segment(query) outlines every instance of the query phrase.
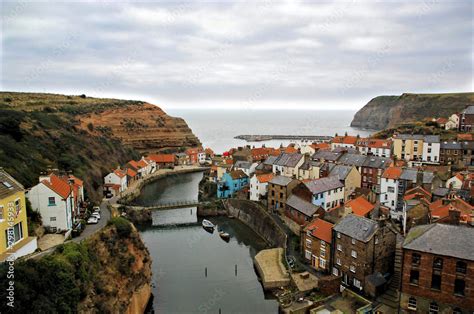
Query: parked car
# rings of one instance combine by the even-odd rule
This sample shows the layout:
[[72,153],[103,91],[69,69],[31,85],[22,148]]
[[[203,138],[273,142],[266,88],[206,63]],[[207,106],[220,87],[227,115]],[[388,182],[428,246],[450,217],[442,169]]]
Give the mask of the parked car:
[[93,212],[90,217],[94,217],[98,219],[98,221],[101,217],[99,212]]
[[92,216],[87,220],[87,224],[97,224],[98,222],[98,218],[97,218],[93,216]]

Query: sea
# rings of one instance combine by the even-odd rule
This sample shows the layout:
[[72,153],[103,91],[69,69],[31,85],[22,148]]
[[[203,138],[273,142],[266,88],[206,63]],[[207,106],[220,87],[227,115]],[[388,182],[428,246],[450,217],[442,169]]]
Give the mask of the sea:
[[283,109],[220,109],[209,108],[199,109],[181,109],[166,108],[166,112],[172,116],[183,118],[194,133],[200,140],[204,147],[209,147],[216,153],[220,154],[232,148],[247,145],[260,148],[263,144],[268,147],[278,147],[282,145],[286,146],[293,141],[287,140],[276,140],[257,142],[249,142],[233,138],[238,135],[254,134],[271,135],[325,135],[334,136],[335,134],[342,135],[346,133],[363,137],[369,135],[374,131],[349,127],[356,111],[342,110],[319,110],[297,109],[293,110]]

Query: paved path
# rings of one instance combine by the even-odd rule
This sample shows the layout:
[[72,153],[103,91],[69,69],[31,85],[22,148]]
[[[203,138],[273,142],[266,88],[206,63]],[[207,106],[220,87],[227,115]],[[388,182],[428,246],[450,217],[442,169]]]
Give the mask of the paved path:
[[72,239],[72,241],[77,242],[79,242],[87,238],[92,235],[99,230],[106,226],[111,217],[111,215],[110,210],[109,210],[107,205],[110,204],[115,204],[117,200],[117,196],[108,200],[104,199],[100,205],[100,212],[101,218],[97,224],[88,224],[80,236],[77,237]]

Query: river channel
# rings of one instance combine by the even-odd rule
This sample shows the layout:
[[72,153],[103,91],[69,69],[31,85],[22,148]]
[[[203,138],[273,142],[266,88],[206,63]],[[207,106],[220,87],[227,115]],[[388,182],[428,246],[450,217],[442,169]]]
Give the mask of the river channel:
[[[217,230],[223,230],[231,235],[229,243],[221,239],[217,231],[210,233],[202,228],[194,207],[169,210],[158,210],[153,213],[153,226],[140,228],[141,235],[151,254],[153,261],[153,297],[151,310],[158,313],[278,313],[278,305],[276,300],[266,297],[253,265],[253,258],[257,252],[265,247],[265,243],[249,228],[236,220],[222,217],[209,219],[217,225]],[[153,205],[198,199],[198,183],[202,178],[202,173],[191,173],[171,176],[155,181],[144,188],[136,203],[142,205]]]

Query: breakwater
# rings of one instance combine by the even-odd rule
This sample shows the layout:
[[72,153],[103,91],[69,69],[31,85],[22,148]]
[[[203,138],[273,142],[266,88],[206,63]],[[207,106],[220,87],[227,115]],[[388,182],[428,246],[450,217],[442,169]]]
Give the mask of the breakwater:
[[315,142],[330,142],[334,137],[330,136],[306,135],[238,135],[233,138],[238,139],[244,140],[248,142],[255,142],[275,140],[287,140]]

